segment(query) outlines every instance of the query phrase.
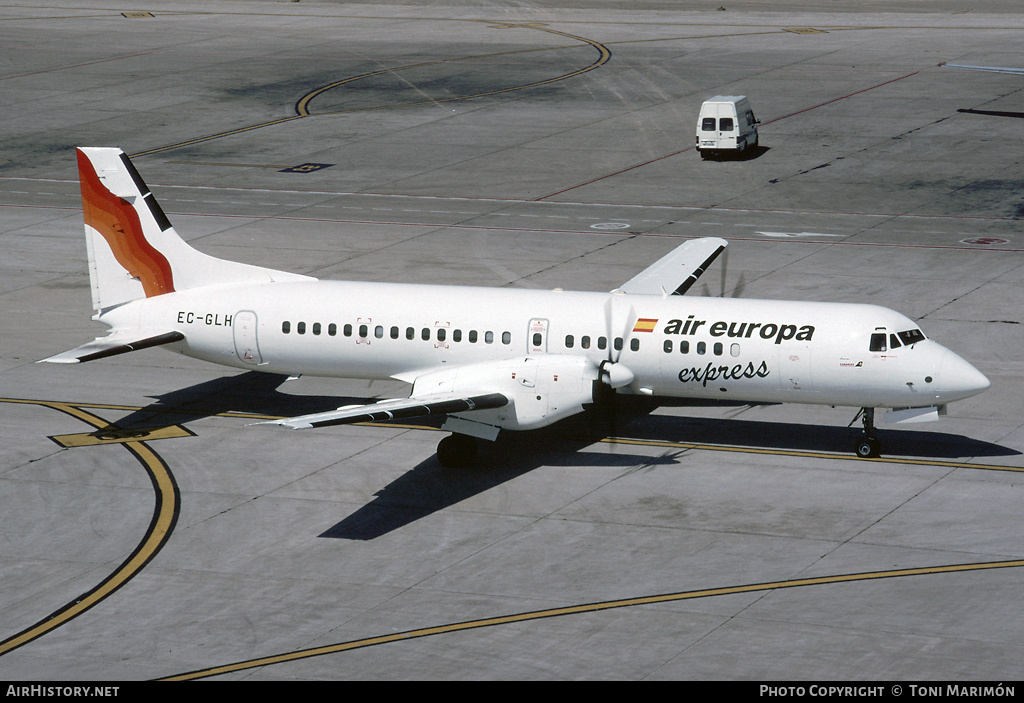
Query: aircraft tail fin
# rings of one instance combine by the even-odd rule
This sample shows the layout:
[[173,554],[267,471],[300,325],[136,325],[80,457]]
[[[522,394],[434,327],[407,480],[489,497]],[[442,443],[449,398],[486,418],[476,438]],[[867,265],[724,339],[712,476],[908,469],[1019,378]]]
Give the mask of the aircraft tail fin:
[[313,280],[308,277],[215,258],[195,250],[177,234],[164,212],[128,157],[119,148],[95,148],[81,147],[77,151],[94,309],[101,312],[134,300],[202,286],[248,282],[269,282],[287,280]]

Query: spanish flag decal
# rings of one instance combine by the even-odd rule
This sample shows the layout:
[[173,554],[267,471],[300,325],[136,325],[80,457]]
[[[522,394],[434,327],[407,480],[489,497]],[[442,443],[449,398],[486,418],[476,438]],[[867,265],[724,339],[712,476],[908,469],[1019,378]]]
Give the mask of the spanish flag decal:
[[639,318],[636,323],[632,331],[635,332],[647,332],[649,333],[654,331],[658,320],[655,318]]

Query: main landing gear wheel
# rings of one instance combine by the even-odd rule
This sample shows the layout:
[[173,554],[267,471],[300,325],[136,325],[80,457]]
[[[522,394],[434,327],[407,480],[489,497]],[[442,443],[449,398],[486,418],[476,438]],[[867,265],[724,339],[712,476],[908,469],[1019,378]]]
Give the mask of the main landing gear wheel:
[[874,435],[874,408],[862,408],[861,413],[864,430],[863,436],[857,440],[855,447],[855,452],[858,457],[863,458],[876,458],[880,456],[880,442]]
[[877,458],[880,454],[880,443],[878,439],[874,437],[865,437],[858,440],[855,450],[858,457],[863,458]]
[[475,459],[477,452],[477,443],[474,438],[466,435],[453,434],[439,441],[437,449],[437,457],[442,466],[449,468],[461,468],[469,465]]

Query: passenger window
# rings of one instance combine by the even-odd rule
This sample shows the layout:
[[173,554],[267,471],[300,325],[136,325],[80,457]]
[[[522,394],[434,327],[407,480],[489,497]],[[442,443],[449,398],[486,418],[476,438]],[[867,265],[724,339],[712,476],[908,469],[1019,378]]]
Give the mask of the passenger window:
[[502,333],[502,343],[507,345],[511,343],[511,336],[510,332],[506,331]]
[[476,330],[471,330],[468,335],[468,341],[471,343],[476,343],[478,340],[478,334]]
[[349,337],[352,335],[352,331],[353,329],[351,324],[346,324],[343,329],[343,333],[345,337]]
[[720,356],[723,354],[724,348],[722,343],[715,343],[713,348],[715,356]]
[[442,342],[446,340],[446,330],[443,328],[439,328],[437,331],[437,340]]
[[737,343],[733,343],[730,348],[730,352],[731,356],[736,357],[740,356],[740,345]]
[[567,335],[565,339],[565,344],[566,348],[573,348],[574,346],[574,339],[573,335]]
[[393,339],[398,339],[400,335],[400,329],[396,326],[392,326],[390,329],[390,337]]
[[379,325],[375,327],[375,337],[379,339],[384,337],[384,330],[383,326]]
[[663,345],[663,349],[665,353],[671,353],[673,349],[673,343],[671,339],[666,339]]
[[882,352],[887,351],[886,342],[886,333],[873,333],[871,336],[869,350],[872,352]]
[[330,323],[328,326],[328,332],[329,336],[336,336],[337,334],[337,327],[336,323]]
[[283,321],[282,324],[282,333],[287,334],[291,333],[290,332],[290,327],[291,329],[290,321]]
[[690,346],[689,341],[681,341],[679,347],[680,353],[684,354],[688,354],[690,350]]
[[366,338],[368,335],[368,325],[360,325],[358,329],[358,334],[360,338]]
[[320,335],[321,333],[321,323],[318,322],[313,324],[312,329],[312,333],[315,335]]
[[715,118],[705,117],[702,121],[702,131],[715,131],[716,126],[716,122]]
[[599,349],[603,350],[607,348],[607,338],[602,336],[598,338],[597,345]]
[[583,336],[581,339],[581,348],[585,349],[589,349],[591,345],[591,340],[589,336]]
[[704,355],[706,352],[706,343],[702,341],[697,343],[696,347],[696,351],[698,355]]
[[726,132],[734,130],[734,120],[731,118],[720,118],[720,131]]
[[415,329],[412,327],[407,327],[405,332],[406,340],[413,340],[415,337]]
[[484,340],[486,344],[491,344],[494,340],[494,336],[492,331],[486,331],[484,336]]
[[428,328],[422,328],[421,335],[422,340],[425,341],[429,341],[430,339],[430,329]]
[[540,333],[534,333],[532,339],[532,343],[535,348],[541,346],[543,338]]
[[454,329],[452,336],[453,341],[457,343],[461,341],[462,337],[462,333],[461,329]]
[[639,339],[633,338],[630,342],[630,349],[635,352],[639,350],[640,344]]
[[306,328],[306,323],[304,322],[298,322],[297,325],[297,333],[301,335],[301,334],[305,334]]

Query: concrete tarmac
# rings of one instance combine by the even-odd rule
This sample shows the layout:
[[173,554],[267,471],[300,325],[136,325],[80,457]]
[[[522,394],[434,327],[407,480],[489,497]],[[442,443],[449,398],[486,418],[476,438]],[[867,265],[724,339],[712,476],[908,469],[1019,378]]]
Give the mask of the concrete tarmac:
[[[597,2],[149,2],[129,13],[89,0],[14,1],[0,6],[0,331],[0,679],[11,681],[524,679],[1008,682],[1024,679],[1024,457],[1022,295],[1024,280],[1024,76],[954,70],[941,62],[1020,67],[1023,17],[1012,2],[785,2]],[[955,404],[937,424],[880,427],[882,460],[854,459],[855,408],[624,404],[612,430],[589,415],[539,433],[502,435],[470,469],[442,469],[436,460],[437,422],[293,432],[252,422],[407,393],[403,384],[246,374],[152,349],[72,367],[34,363],[105,333],[92,314],[74,148],[117,145],[129,153],[182,236],[208,254],[327,278],[610,291],[690,236],[728,238],[728,268],[709,271],[695,294],[876,303],[900,310],[991,378],[989,392]],[[698,106],[715,94],[747,94],[761,123],[759,149],[741,158],[703,161],[693,148]]]

